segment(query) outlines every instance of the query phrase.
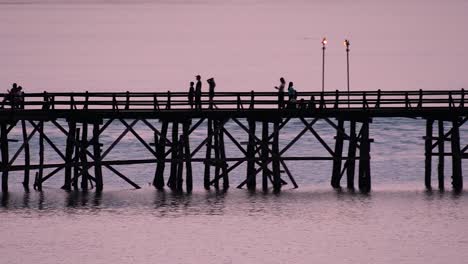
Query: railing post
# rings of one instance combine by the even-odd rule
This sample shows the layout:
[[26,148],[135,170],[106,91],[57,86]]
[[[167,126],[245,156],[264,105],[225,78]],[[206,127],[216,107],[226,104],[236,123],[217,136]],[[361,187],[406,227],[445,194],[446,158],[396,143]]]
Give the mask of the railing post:
[[367,99],[366,94],[366,92],[363,92],[363,109],[367,109],[368,107]]
[[153,107],[155,111],[158,110],[159,110],[159,106],[157,98],[157,96],[155,93],[153,96]]
[[238,93],[237,98],[237,110],[240,110],[242,106],[241,101],[240,95]]
[[453,100],[452,93],[450,90],[449,95],[449,108],[451,109],[454,105]]
[[417,107],[420,108],[422,108],[423,94],[423,92],[421,88],[419,91],[419,98]]
[[71,95],[70,98],[70,110],[73,110],[75,106],[74,97],[74,95]]
[[84,107],[82,108],[87,109],[88,109],[89,97],[88,91],[86,91],[85,94],[85,100]]
[[166,109],[171,109],[171,92],[169,91],[167,91],[167,96]]
[[321,109],[326,108],[324,97],[324,92],[322,91],[320,95],[320,103],[319,108]]
[[116,101],[116,96],[115,94],[111,95],[113,96],[112,101],[112,110],[116,111],[114,110],[118,109],[117,100]]
[[465,95],[465,91],[462,87],[461,93],[460,108],[464,108],[464,101]]
[[335,109],[338,108],[339,93],[339,92],[337,89],[335,92],[335,102],[334,107]]
[[130,102],[130,94],[128,90],[126,93],[126,101],[125,110],[129,110]]
[[251,93],[250,108],[250,109],[254,109],[254,92],[252,89]]
[[375,108],[380,108],[381,95],[381,91],[382,90],[378,89],[377,94],[377,98],[375,106]]
[[408,92],[405,92],[405,108],[409,109],[410,107],[411,109],[411,104],[409,98]]

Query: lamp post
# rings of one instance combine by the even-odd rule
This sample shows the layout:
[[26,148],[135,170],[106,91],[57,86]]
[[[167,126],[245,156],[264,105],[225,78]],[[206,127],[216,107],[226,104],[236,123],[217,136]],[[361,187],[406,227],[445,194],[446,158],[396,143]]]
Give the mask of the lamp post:
[[325,72],[325,53],[327,41],[326,37],[325,36],[322,40],[322,72],[322,92],[324,92],[325,82],[324,84]]
[[349,54],[350,48],[349,50],[350,45],[350,41],[347,39],[345,39],[344,42],[345,47],[346,47],[347,65],[347,83],[348,101],[348,108],[350,108],[350,85],[349,68]]

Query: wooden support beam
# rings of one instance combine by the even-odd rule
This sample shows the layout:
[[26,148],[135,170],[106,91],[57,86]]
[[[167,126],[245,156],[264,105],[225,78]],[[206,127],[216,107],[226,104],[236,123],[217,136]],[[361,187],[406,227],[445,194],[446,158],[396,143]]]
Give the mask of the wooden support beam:
[[192,191],[193,187],[193,181],[192,170],[190,146],[189,135],[189,130],[191,122],[190,118],[189,120],[186,120],[183,124],[184,145],[184,156],[186,165],[186,190],[189,194]]
[[88,125],[85,121],[82,125],[82,132],[80,152],[80,157],[82,165],[81,167],[82,171],[81,180],[81,187],[83,191],[87,191],[88,189],[89,174],[88,169],[89,168],[88,163],[86,152],[88,144]]
[[111,166],[109,165],[103,165],[115,174],[124,180],[135,188],[138,189],[142,188],[141,187],[132,181],[127,177],[117,170]]
[[[165,155],[165,150],[167,135],[168,127],[168,123],[165,119],[162,124],[160,137],[158,141],[154,141],[157,145],[156,149],[157,155],[157,166],[154,179],[153,180],[153,185],[158,189],[162,189],[164,186],[164,179],[165,159],[164,161]],[[155,139],[157,138],[155,135]]]
[[220,128],[218,131],[219,140],[220,158],[221,162],[222,160],[221,174],[223,178],[223,189],[226,190],[228,189],[230,184],[229,181],[228,169],[228,165],[226,161],[226,153],[225,148],[224,135],[223,131],[224,129],[224,125],[227,121],[228,120],[220,122]]
[[[444,158],[445,160],[444,155],[439,155],[438,160],[438,185],[440,191],[444,190]],[[444,136],[444,121],[439,119],[438,124],[438,134],[439,138],[443,138]],[[440,140],[438,146],[438,152],[440,153],[444,153],[445,149],[444,143],[445,144],[444,140]]]
[[338,118],[338,127],[335,141],[336,140],[334,153],[333,168],[332,175],[331,184],[333,188],[340,188],[341,172],[341,157],[342,159],[343,146],[344,136],[342,132],[340,132],[344,130],[344,120],[340,118],[339,120]]
[[361,142],[359,162],[359,180],[358,182],[360,191],[364,193],[370,192],[371,186],[370,162],[370,152],[369,129],[369,121],[363,121],[361,129]]
[[2,192],[7,193],[8,191],[8,182],[9,172],[7,168],[9,161],[9,154],[8,139],[7,124],[5,123],[1,123],[0,126],[0,144],[2,159]]
[[273,125],[273,135],[272,154],[272,162],[273,180],[273,184],[274,190],[278,190],[277,191],[281,189],[280,161],[279,142],[279,135],[280,127],[278,122],[274,122]]
[[253,119],[248,119],[248,126],[249,124],[248,132],[248,136],[247,157],[247,185],[248,189],[253,190],[255,189],[256,185],[255,161],[255,137],[256,123]]
[[206,151],[205,155],[206,159],[205,161],[204,176],[204,188],[207,190],[211,189],[210,188],[210,170],[211,172],[210,163],[207,161],[211,159],[212,137],[213,139],[213,121],[212,119],[208,119],[207,126],[207,136]]
[[452,129],[451,143],[452,153],[452,185],[454,190],[456,191],[460,191],[463,189],[462,166],[461,159],[460,142],[459,127],[459,123],[458,119],[454,119],[452,123],[453,124]]
[[42,191],[42,183],[44,160],[44,121],[40,121],[38,125],[39,139],[39,168],[37,173],[37,177],[35,180],[35,189],[37,188],[38,191]]
[[352,120],[350,122],[350,128],[349,137],[350,135],[349,143],[348,152],[347,169],[346,168],[347,176],[347,188],[353,190],[354,190],[355,165],[356,149],[357,145],[356,130],[356,121]]
[[426,127],[425,148],[425,183],[426,189],[430,190],[432,189],[431,184],[431,177],[432,159],[431,152],[432,140],[433,126],[434,120],[430,119],[427,119],[426,123]]
[[67,190],[71,190],[72,169],[73,155],[75,147],[76,127],[76,122],[74,121],[69,121],[68,124],[68,132],[66,144],[65,157],[65,161],[66,165],[65,170],[65,175],[64,184],[62,188],[62,189]]
[[184,153],[184,144],[185,144],[183,135],[182,134],[179,138],[177,149],[177,172],[175,184],[176,189],[178,192],[182,192],[183,188],[183,175],[184,159],[183,161]]
[[81,155],[80,150],[80,133],[81,129],[80,128],[76,128],[75,141],[75,152],[74,150],[75,155],[73,159],[73,177],[72,184],[74,189],[77,190],[78,190],[78,178],[80,174],[80,169],[78,163]]
[[262,123],[262,141],[261,152],[262,172],[262,187],[263,191],[267,191],[268,189],[268,175],[269,177],[268,168],[268,164],[269,152],[268,147],[269,149],[268,142],[269,144],[268,138],[269,134],[268,129],[269,131],[269,126],[268,122],[264,121]]
[[25,168],[24,173],[23,186],[25,190],[29,190],[30,172],[30,167],[29,169],[30,163],[30,154],[29,141],[27,131],[26,122],[25,120],[21,120],[22,131],[24,148],[24,162]]
[[99,141],[99,123],[94,123],[93,126],[93,150],[94,160],[95,164],[94,164],[96,184],[96,191],[100,193],[103,189],[103,177],[102,173],[101,156],[101,147]]
[[[217,179],[221,172],[221,171],[220,161],[221,163],[219,147],[220,149],[219,136],[220,132],[221,134],[220,126],[220,122],[219,120],[215,120],[213,121],[214,127],[214,132],[213,136],[214,142],[214,148],[215,164],[214,162],[215,168],[215,179]],[[218,190],[219,188],[219,180],[216,180],[214,184],[215,189]]]
[[177,164],[179,146],[178,133],[178,126],[179,126],[178,122],[172,122],[172,152],[171,159],[170,176],[167,183],[167,186],[175,191],[176,187],[177,168],[178,162]]

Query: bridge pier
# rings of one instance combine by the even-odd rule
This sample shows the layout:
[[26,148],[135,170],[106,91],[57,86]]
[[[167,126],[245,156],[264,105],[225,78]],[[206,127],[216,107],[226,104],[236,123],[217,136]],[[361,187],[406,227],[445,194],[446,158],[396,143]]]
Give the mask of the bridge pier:
[[461,158],[460,142],[459,129],[459,120],[455,118],[452,122],[452,130],[453,130],[451,138],[452,158],[452,185],[454,190],[457,191],[461,191],[463,187],[462,169]]
[[438,153],[439,151],[438,160],[438,185],[440,191],[444,190],[444,156],[445,148],[444,143],[445,145],[444,134],[444,121],[442,120],[438,120],[438,138],[443,140],[441,140],[439,140],[438,147]]
[[256,124],[255,120],[251,119],[248,119],[248,135],[247,156],[246,154],[247,162],[247,188],[250,190],[255,190],[256,186],[256,180],[255,159],[255,148],[256,144],[255,139]]
[[156,188],[160,190],[163,189],[164,185],[164,180],[165,158],[165,150],[167,137],[168,125],[168,121],[164,120],[162,120],[161,134],[158,141],[158,138],[156,132],[155,135],[155,140],[157,164],[154,180],[153,178],[153,184]]
[[356,128],[356,121],[350,119],[349,145],[348,150],[347,170],[346,168],[347,176],[347,188],[354,191],[355,164],[356,160],[355,161],[357,145]]
[[94,165],[96,188],[96,192],[101,192],[103,189],[103,177],[102,173],[101,154],[101,145],[99,141],[100,133],[100,128],[99,130],[100,124],[96,121],[93,125],[93,143],[92,141],[93,147]]
[[2,160],[2,192],[6,193],[7,191],[8,193],[8,182],[9,172],[7,168],[8,167],[9,159],[9,153],[8,138],[7,123],[1,123],[0,126],[0,144]]
[[25,166],[24,173],[23,186],[26,192],[29,190],[30,172],[30,157],[29,138],[27,132],[26,122],[25,120],[21,120],[22,132],[24,148],[24,162]]
[[68,133],[66,142],[65,157],[65,164],[66,162],[65,169],[64,184],[61,188],[68,191],[71,190],[72,178],[73,158],[73,154],[75,149],[76,127],[76,122],[74,121],[69,120],[68,123]]
[[[433,127],[434,119],[426,119],[426,134],[423,138],[425,141],[425,186],[429,191],[431,188],[432,162],[432,156],[438,156],[438,162],[437,172],[438,176],[438,186],[439,190],[443,191],[445,186],[444,181],[444,162],[445,156],[451,156],[452,160],[452,187],[454,191],[459,191],[463,188],[462,165],[462,158],[463,152],[460,147],[460,139],[459,128],[466,120],[466,118],[461,120],[459,118],[453,119],[447,119],[441,118],[437,120],[438,122],[438,137],[433,137]],[[449,121],[452,125],[451,129],[445,133],[444,128],[444,122]],[[451,151],[450,153],[445,152],[445,141],[450,141]],[[434,154],[433,150],[437,145],[438,152]]]
[[341,173],[342,157],[343,148],[344,136],[344,121],[342,118],[338,118],[338,126],[336,130],[335,145],[335,147],[333,159],[333,169],[332,173],[331,184],[333,188],[340,188]]
[[370,192],[371,188],[371,180],[370,157],[370,146],[371,140],[369,137],[369,124],[371,120],[367,119],[362,122],[361,133],[360,146],[359,169],[359,178],[358,182],[360,191],[364,193]]

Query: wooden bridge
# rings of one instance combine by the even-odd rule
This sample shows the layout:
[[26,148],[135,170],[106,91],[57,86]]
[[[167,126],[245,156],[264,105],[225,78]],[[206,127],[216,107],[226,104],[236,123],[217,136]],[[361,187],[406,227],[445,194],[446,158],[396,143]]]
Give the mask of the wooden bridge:
[[[229,173],[243,163],[247,163],[246,179],[236,185],[255,190],[257,178],[261,177],[262,187],[265,191],[271,185],[274,190],[280,190],[282,185],[289,183],[298,187],[285,161],[292,160],[332,160],[331,185],[339,189],[341,178],[346,175],[346,186],[353,190],[357,169],[359,191],[369,192],[371,188],[370,156],[371,151],[370,124],[373,118],[401,117],[422,118],[426,120],[425,151],[425,186],[431,189],[432,157],[436,156],[438,160],[438,187],[444,190],[444,157],[452,158],[452,185],[455,190],[462,190],[462,159],[468,158],[468,146],[460,146],[460,127],[468,120],[468,110],[465,106],[465,93],[463,89],[448,91],[405,91],[299,92],[295,100],[279,101],[280,94],[276,92],[218,92],[212,96],[204,92],[199,103],[190,104],[187,93],[176,92],[156,93],[125,92],[121,93],[27,93],[2,103],[0,111],[0,134],[2,191],[8,191],[9,171],[24,171],[23,185],[26,190],[30,187],[30,172],[35,171],[32,186],[41,191],[43,183],[54,176],[63,175],[64,190],[79,189],[88,190],[90,185],[95,185],[96,191],[103,191],[103,166],[136,188],[140,186],[114,167],[118,165],[135,164],[151,164],[155,167],[154,186],[160,190],[166,185],[173,190],[190,192],[193,187],[192,162],[204,163],[203,187],[225,188],[229,187]],[[130,132],[152,156],[152,159],[124,160],[108,160],[108,154]],[[284,154],[306,133],[311,133],[323,147],[325,156],[288,156]],[[291,119],[300,120],[305,127],[280,150],[279,136]],[[108,146],[103,146],[100,139],[111,123],[120,123],[126,129]],[[314,127],[319,119],[325,122],[336,132],[334,147],[326,143]],[[49,137],[44,125],[47,121],[64,136],[65,149],[61,150]],[[21,127],[22,141],[18,149],[9,149],[9,134],[16,126]],[[206,138],[193,149],[189,137],[195,130],[205,128],[202,123],[206,123]],[[46,142],[63,161],[56,163],[45,162],[44,146]],[[147,142],[134,128],[138,122],[154,133],[154,142]],[[239,150],[244,157],[227,157],[225,147],[226,136]],[[245,133],[245,142],[237,140],[225,126],[227,122],[231,122]],[[38,138],[38,161],[35,165],[31,163],[30,141],[36,134]],[[147,120],[158,119],[162,124],[159,129]],[[164,179],[166,163],[170,165],[168,180]],[[197,158],[193,156],[204,149],[205,158]],[[24,163],[18,165],[16,161],[22,153],[24,157]],[[449,142],[452,152],[445,152],[445,142]],[[343,153],[345,141],[348,145],[347,153]],[[433,136],[434,123],[439,128]],[[447,133],[444,124],[450,126]],[[52,170],[45,175],[45,169]]]

